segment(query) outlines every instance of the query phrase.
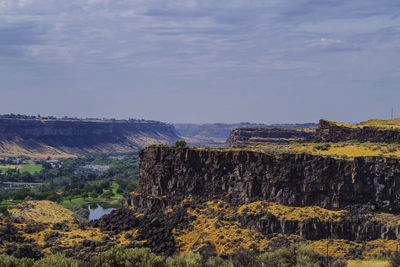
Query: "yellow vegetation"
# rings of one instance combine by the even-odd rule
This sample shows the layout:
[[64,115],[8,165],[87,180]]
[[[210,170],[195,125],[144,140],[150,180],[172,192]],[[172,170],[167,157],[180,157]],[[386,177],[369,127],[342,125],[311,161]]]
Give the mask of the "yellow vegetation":
[[206,203],[205,207],[193,210],[189,208],[188,213],[196,218],[187,229],[180,231],[174,228],[173,233],[181,253],[187,253],[191,251],[197,251],[206,246],[211,245],[215,246],[216,252],[219,255],[228,255],[236,252],[241,247],[245,248],[245,249],[256,248],[261,251],[265,250],[270,241],[268,240],[259,232],[242,227],[238,222],[228,220],[234,215],[234,211],[223,201],[211,201]]
[[397,215],[388,213],[380,212],[382,213],[378,213],[374,214],[374,218],[384,224],[389,225],[399,225],[400,223],[400,215]]
[[391,240],[379,239],[378,240],[374,240],[372,241],[366,242],[365,246],[365,250],[364,250],[362,255],[365,257],[369,257],[378,256],[382,254],[387,254],[387,252],[394,252],[399,249],[399,244],[400,243],[395,240]]
[[328,221],[339,221],[349,212],[342,210],[344,211],[335,211],[321,208],[317,206],[297,207],[293,207],[282,205],[274,202],[258,201],[243,205],[238,209],[238,214],[243,214],[245,210],[249,214],[257,214],[269,212],[279,219],[282,220],[287,220],[300,221],[305,220],[311,218],[318,219],[325,222]]
[[219,148],[210,148],[196,147],[195,149],[202,151],[203,150],[217,151],[221,152],[232,151],[247,151],[270,154],[288,153],[305,154],[303,153],[325,156],[329,156],[335,158],[339,158],[351,160],[357,157],[371,156],[392,157],[400,158],[400,144],[371,143],[370,142],[360,143],[349,141],[348,142],[334,143],[295,143],[283,145],[273,144],[254,145],[245,147]]
[[363,126],[377,127],[390,128],[395,128],[400,129],[400,119],[398,118],[396,119],[391,120],[377,119],[373,119],[363,122],[362,122],[358,125]]
[[309,143],[301,145],[293,146],[289,146],[283,147],[289,151],[291,150],[323,155],[336,156],[340,157],[345,156],[351,158],[365,156],[384,156],[389,157],[391,156],[400,157],[400,145],[388,144],[360,143],[351,144],[353,143],[340,143],[332,144],[328,143],[324,144],[325,143],[317,144]]
[[314,241],[310,241],[310,245],[321,255],[326,255],[327,249],[328,246],[328,255],[331,256],[335,257],[344,258],[348,257],[355,254],[353,253],[356,251],[361,251],[362,247],[362,244],[351,241],[340,239],[321,239],[323,240]]
[[374,260],[349,260],[348,263],[347,267],[389,267],[390,265],[388,261]]
[[73,212],[51,201],[43,200],[41,201],[29,201],[23,202],[9,209],[10,216],[13,218],[17,218],[26,221],[31,221],[43,223],[58,223],[64,221],[73,221]]
[[367,121],[356,124],[343,123],[325,120],[328,122],[334,125],[340,126],[342,127],[353,128],[374,127],[379,128],[383,130],[388,129],[400,129],[400,119],[398,118],[396,119],[391,120],[377,119],[371,119]]

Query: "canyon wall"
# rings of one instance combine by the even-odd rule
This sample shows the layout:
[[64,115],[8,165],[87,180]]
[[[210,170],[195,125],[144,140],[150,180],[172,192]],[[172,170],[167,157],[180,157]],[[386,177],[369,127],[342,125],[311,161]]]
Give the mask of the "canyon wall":
[[[156,146],[151,146],[141,151],[140,171],[141,177],[138,193],[144,196],[153,197],[154,206],[167,204],[162,202],[177,202],[189,196],[202,199],[223,199],[231,203],[243,203],[261,200],[266,200],[288,205],[301,206],[315,205],[331,209],[343,208],[350,205],[367,205],[373,209],[396,211],[400,210],[400,164],[399,159],[376,157],[360,157],[353,160],[346,160],[307,154],[283,153],[268,154],[259,152],[247,151],[224,151]],[[151,203],[133,198],[127,198],[126,205],[131,204],[153,206]]]
[[137,149],[140,146],[144,146],[156,143],[172,143],[180,138],[172,125],[164,123],[152,121],[95,121],[73,120],[33,120],[11,119],[0,119],[0,155],[10,156],[17,155],[15,156],[35,154],[40,155],[80,155],[88,153],[109,153],[130,152]]

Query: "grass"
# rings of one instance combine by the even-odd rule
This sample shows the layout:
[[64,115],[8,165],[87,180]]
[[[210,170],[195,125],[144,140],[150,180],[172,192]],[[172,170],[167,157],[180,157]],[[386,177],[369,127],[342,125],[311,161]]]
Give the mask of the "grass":
[[25,221],[31,221],[45,223],[56,223],[64,221],[73,221],[73,212],[53,202],[45,200],[41,201],[29,201],[23,202],[9,209],[10,216],[16,218],[22,219]]
[[287,146],[287,149],[290,150],[306,152],[314,154],[325,155],[340,157],[347,157],[352,158],[357,157],[372,156],[395,157],[400,158],[400,146],[395,144],[367,143],[344,142],[342,143],[324,143],[316,144],[310,143],[294,146]]
[[27,172],[31,174],[38,173],[43,169],[43,166],[40,164],[34,164],[32,165],[24,165],[24,167],[19,171],[23,172]]
[[275,144],[268,144],[249,146],[225,148],[223,147],[213,148],[196,147],[192,148],[200,151],[204,150],[224,152],[231,151],[247,151],[271,154],[282,153],[296,153],[309,154],[325,156],[329,156],[334,158],[338,158],[352,160],[356,157],[374,156],[385,157],[391,157],[400,158],[400,144],[369,143],[371,142],[362,143],[353,141],[346,141],[348,142],[332,143],[295,143],[283,145]]
[[0,202],[0,207],[6,207],[18,204],[19,203],[23,201],[21,200],[14,200],[10,201],[8,200],[4,200]]
[[225,202],[221,201],[210,201],[205,203],[204,207],[195,209],[187,208],[188,214],[195,218],[187,229],[182,230],[174,229],[173,233],[181,253],[185,254],[191,251],[196,251],[210,244],[214,245],[218,255],[228,255],[236,252],[239,247],[247,249],[256,247],[260,251],[265,250],[270,241],[257,231],[242,227],[239,222],[232,220],[234,212],[231,208],[227,208]]
[[348,263],[347,267],[389,267],[390,265],[388,261],[378,260],[349,260]]
[[41,171],[43,168],[44,167],[40,164],[31,164],[27,165],[2,165],[0,166],[0,170],[1,172],[5,172],[9,169],[19,169],[20,172],[27,172],[31,174],[37,173]]
[[246,210],[246,214],[262,214],[271,213],[276,217],[281,220],[302,221],[312,218],[317,219],[324,222],[333,221],[337,222],[343,219],[348,212],[343,210],[344,211],[335,211],[326,209],[316,206],[298,207],[294,207],[283,205],[278,203],[262,201],[257,201],[247,204],[243,205],[238,209],[238,213],[243,214]]
[[374,127],[382,129],[400,129],[400,119],[398,118],[396,119],[391,120],[377,119],[371,119],[367,121],[363,122],[361,122],[358,124],[343,123],[325,120],[326,121],[337,126],[349,128],[359,128],[370,127]]
[[115,183],[111,186],[112,193],[114,194],[114,198],[117,198],[122,199],[124,196],[121,194],[117,193],[118,187],[119,189],[119,184]]

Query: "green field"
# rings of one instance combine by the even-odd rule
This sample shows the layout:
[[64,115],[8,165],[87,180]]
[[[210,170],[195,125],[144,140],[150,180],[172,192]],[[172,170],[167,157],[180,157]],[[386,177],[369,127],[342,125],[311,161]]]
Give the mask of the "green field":
[[[21,172],[27,172],[31,174],[38,173],[43,169],[42,165],[40,164],[30,164],[28,165],[11,165],[14,166],[19,166],[17,167],[16,168]],[[9,169],[16,169],[14,168],[10,168],[9,166],[3,165],[4,166],[0,166],[0,170],[1,172],[5,172]],[[18,168],[19,167],[21,167],[23,168]]]
[[35,164],[33,165],[26,165],[19,171],[23,172],[27,172],[31,174],[40,172],[43,168],[41,164]]

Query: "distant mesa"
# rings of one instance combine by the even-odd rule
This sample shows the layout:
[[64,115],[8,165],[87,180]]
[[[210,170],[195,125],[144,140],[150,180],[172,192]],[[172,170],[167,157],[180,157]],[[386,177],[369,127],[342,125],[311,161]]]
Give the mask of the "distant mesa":
[[304,139],[313,135],[315,131],[315,127],[304,128],[300,127],[242,127],[244,128],[239,128],[232,131],[231,132],[226,142],[226,146],[251,145],[258,145],[267,143],[286,144],[293,141]]
[[87,120],[65,119],[11,118],[3,118],[0,118],[0,156],[26,156],[36,158],[43,158],[50,157],[55,158],[72,157],[94,153],[126,153],[134,151],[139,147],[143,147],[151,144],[168,144],[180,139],[173,125],[156,121],[134,120]]

